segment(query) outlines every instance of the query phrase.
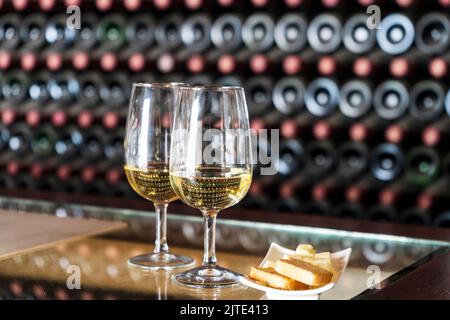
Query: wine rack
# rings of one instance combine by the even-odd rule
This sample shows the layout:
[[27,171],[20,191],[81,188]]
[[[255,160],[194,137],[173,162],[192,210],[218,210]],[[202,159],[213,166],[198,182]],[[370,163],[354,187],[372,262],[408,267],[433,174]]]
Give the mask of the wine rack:
[[[147,81],[182,81],[194,84],[210,84],[241,85],[245,87],[252,129],[280,129],[278,174],[273,176],[255,175],[249,193],[239,206],[247,209],[316,214],[446,227],[450,226],[450,151],[447,147],[450,134],[450,94],[448,81],[450,72],[450,18],[448,1],[253,0],[249,1],[218,0],[26,1],[0,1],[0,182],[1,188],[59,191],[102,195],[116,197],[137,197],[127,183],[122,166],[124,127],[131,83]],[[74,4],[80,7],[81,29],[67,28],[66,7]],[[370,5],[378,5],[381,13],[379,29],[368,29],[366,9]]]

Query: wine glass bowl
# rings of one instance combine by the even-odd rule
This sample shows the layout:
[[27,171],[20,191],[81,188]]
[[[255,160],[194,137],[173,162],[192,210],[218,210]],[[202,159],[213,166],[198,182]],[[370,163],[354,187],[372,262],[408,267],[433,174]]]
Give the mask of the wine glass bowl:
[[180,87],[184,85],[180,83],[138,83],[133,85],[127,120],[124,146],[125,156],[124,170],[128,181],[134,191],[141,196],[154,203],[156,215],[156,236],[154,252],[130,258],[127,263],[131,266],[149,270],[170,269],[189,266],[194,262],[192,258],[173,254],[169,250],[166,232],[166,220],[168,204],[178,198],[171,186],[169,179],[170,139],[173,114]]
[[215,254],[215,225],[218,212],[236,204],[244,197],[250,186],[252,178],[252,154],[248,115],[244,92],[241,87],[201,86],[181,88],[173,125],[171,148],[170,169],[170,181],[175,192],[184,203],[201,211],[204,219],[204,256],[202,266],[174,275],[174,281],[179,284],[192,287],[209,288],[225,287],[238,284],[238,274],[232,271],[218,266]]

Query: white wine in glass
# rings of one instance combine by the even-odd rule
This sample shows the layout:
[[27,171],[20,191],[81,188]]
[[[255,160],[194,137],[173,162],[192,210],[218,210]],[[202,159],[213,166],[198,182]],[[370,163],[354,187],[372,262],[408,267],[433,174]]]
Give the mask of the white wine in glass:
[[127,261],[130,266],[151,270],[170,269],[189,266],[195,261],[189,257],[177,255],[170,252],[167,242],[166,221],[168,204],[178,198],[170,184],[169,173],[170,146],[171,128],[175,105],[181,84],[175,83],[145,84],[134,84],[128,112],[124,147],[125,151],[125,159],[124,170],[129,183],[135,192],[154,204],[156,213],[156,234],[155,247],[153,253],[132,257]]
[[177,284],[199,288],[217,288],[235,285],[239,283],[239,274],[219,266],[215,253],[215,229],[216,217],[219,212],[238,203],[246,195],[252,180],[252,160],[251,141],[247,108],[243,89],[239,87],[199,86],[181,88],[173,125],[171,148],[170,171],[170,180],[175,192],[184,203],[201,211],[204,219],[204,254],[202,266],[176,274],[172,277]]

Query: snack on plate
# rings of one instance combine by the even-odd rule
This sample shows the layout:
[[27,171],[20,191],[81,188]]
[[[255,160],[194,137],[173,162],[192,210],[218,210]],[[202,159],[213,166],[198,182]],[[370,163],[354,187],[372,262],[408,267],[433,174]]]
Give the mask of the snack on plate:
[[303,252],[307,252],[312,255],[314,255],[316,252],[312,245],[308,244],[299,244],[296,249],[296,253],[302,254]]
[[275,267],[275,263],[277,262],[274,261],[269,260],[265,261],[265,262],[262,267],[265,268],[273,268]]
[[320,286],[328,283],[331,281],[333,274],[330,272],[315,265],[303,261],[298,259],[281,259],[276,262],[275,270],[279,273],[285,276],[296,280],[310,286]]
[[293,279],[284,276],[278,273],[272,268],[258,268],[252,267],[249,278],[260,282],[271,287],[284,290],[303,290],[308,288],[308,286]]
[[252,267],[249,277],[250,278],[263,284],[274,288],[286,290],[304,290],[313,287],[319,287],[327,284],[332,281],[334,275],[337,271],[333,265],[330,252],[325,252],[317,253],[312,245],[306,244],[299,244],[296,249],[296,253],[291,255],[285,255],[280,259],[276,261],[269,260],[265,261],[262,267]]

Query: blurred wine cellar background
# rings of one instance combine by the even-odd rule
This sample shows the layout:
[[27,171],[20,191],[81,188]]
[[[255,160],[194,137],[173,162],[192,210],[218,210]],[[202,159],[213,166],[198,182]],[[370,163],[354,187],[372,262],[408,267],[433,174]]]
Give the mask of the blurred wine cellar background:
[[[450,1],[283,0],[182,0],[14,1],[0,0],[0,188],[8,189],[74,193],[122,198],[138,198],[128,185],[122,168],[124,125],[132,82],[155,81],[183,81],[194,84],[212,84],[241,85],[245,87],[252,129],[279,129],[280,137],[278,175],[261,177],[257,170],[249,193],[239,207],[260,211],[262,221],[266,211],[301,213],[444,227],[450,227],[450,97],[448,80],[450,76]],[[68,5],[78,5],[81,10],[81,30],[66,27]],[[366,10],[369,5],[378,5],[382,19],[375,30],[368,27]],[[260,147],[270,149],[270,139]]]

